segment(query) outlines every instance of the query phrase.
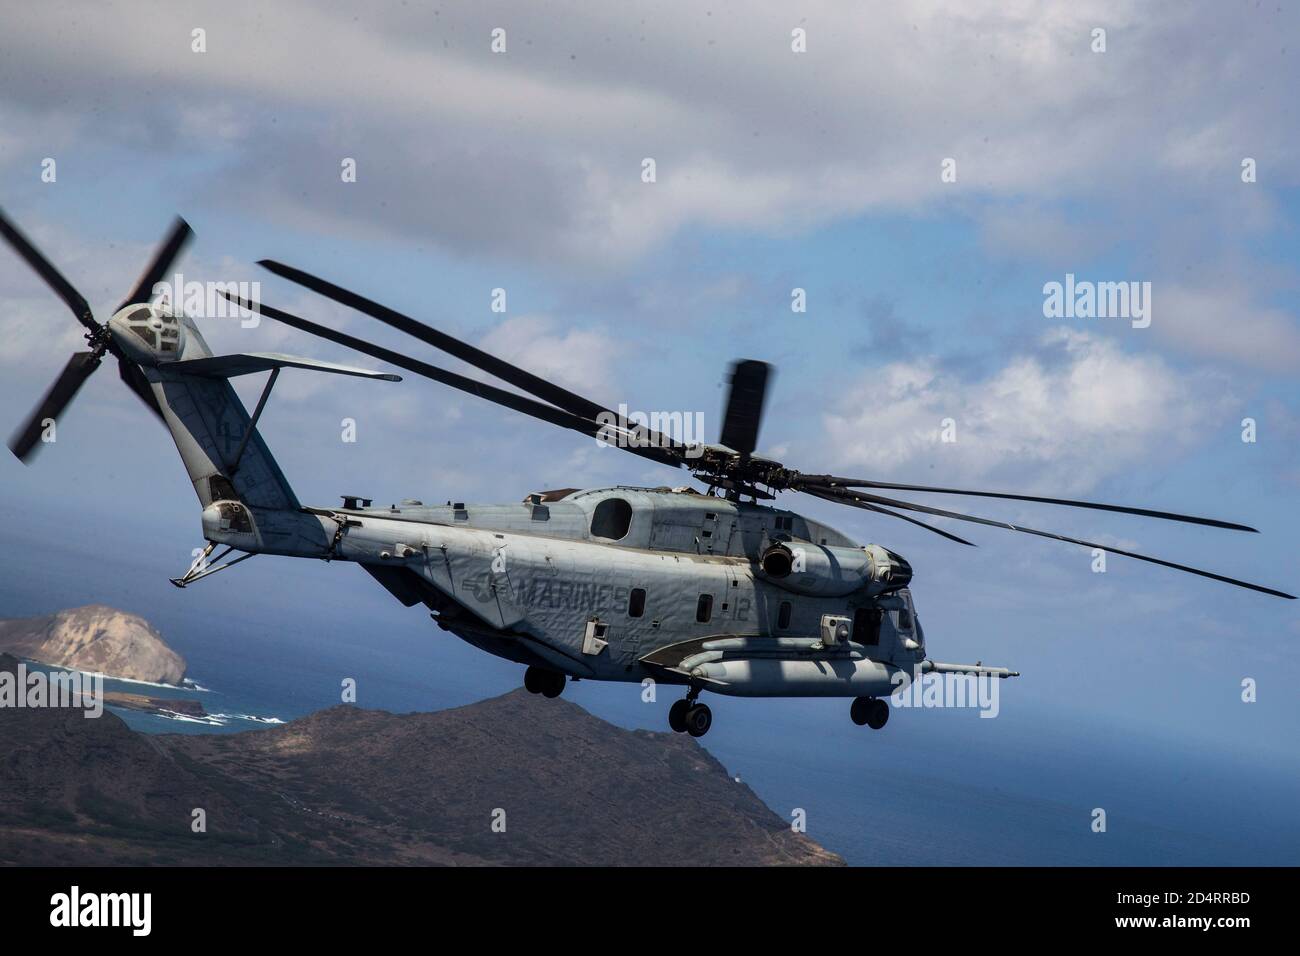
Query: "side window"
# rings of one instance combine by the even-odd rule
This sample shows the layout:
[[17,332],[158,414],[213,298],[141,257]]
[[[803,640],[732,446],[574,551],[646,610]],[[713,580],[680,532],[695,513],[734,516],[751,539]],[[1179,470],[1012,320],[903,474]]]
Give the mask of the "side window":
[[645,607],[646,595],[646,590],[642,588],[631,589],[628,607],[628,616],[635,618],[639,618],[643,616]]
[[878,646],[882,616],[882,612],[877,608],[862,607],[857,609],[854,614],[852,640],[856,643],[868,646]]
[[618,498],[611,498],[601,501],[594,510],[590,528],[592,536],[613,540],[620,540],[627,535],[632,517],[632,508],[628,501]]
[[912,616],[910,610],[906,608],[903,608],[898,611],[898,627],[900,631],[912,631]]
[[696,621],[700,623],[706,623],[710,621],[711,617],[713,598],[712,594],[700,594],[697,604]]
[[788,601],[782,601],[779,606],[777,625],[778,629],[784,630],[789,628],[792,611],[792,604]]

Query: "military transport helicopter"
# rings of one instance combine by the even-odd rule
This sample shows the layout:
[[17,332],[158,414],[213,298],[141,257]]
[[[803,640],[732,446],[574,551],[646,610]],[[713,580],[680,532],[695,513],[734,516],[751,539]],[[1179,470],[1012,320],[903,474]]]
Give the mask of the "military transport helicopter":
[[[764,362],[740,361],[732,369],[718,444],[684,443],[426,325],[296,268],[264,259],[269,271],[396,328],[515,387],[525,395],[480,382],[259,303],[228,295],[239,306],[417,374],[692,475],[706,490],[687,487],[563,489],[535,492],[515,504],[427,506],[413,499],[385,508],[357,495],[343,495],[341,506],[303,506],[255,428],[281,370],[287,366],[399,382],[400,376],[275,353],[214,355],[190,316],[150,300],[192,234],[179,219],[142,276],[107,324],[98,324],[81,294],[0,213],[0,233],[86,325],[89,350],[76,353],[9,445],[24,462],[105,354],[115,357],[123,381],[169,429],[202,507],[203,554],[174,584],[183,587],[261,553],[357,563],[406,606],[424,605],[438,625],[480,649],[524,665],[527,689],[555,698],[568,680],[656,681],[686,688],[669,712],[670,726],[698,737],[707,732],[713,717],[698,695],[849,697],[852,721],[880,729],[890,716],[886,697],[920,673],[960,673],[1002,678],[1018,675],[1007,668],[933,661],[909,589],[913,569],[900,555],[877,544],[862,545],[823,523],[771,504],[779,492],[794,492],[904,520],[965,546],[972,542],[913,517],[917,513],[1002,528],[1110,552],[1283,598],[1293,595],[1207,571],[1054,533],[885,496],[880,491],[941,493],[1110,511],[1240,531],[1256,530],[1226,521],[1087,501],[881,481],[798,471],[755,453],[770,371]],[[229,378],[260,371],[270,373],[251,417],[230,385]]]

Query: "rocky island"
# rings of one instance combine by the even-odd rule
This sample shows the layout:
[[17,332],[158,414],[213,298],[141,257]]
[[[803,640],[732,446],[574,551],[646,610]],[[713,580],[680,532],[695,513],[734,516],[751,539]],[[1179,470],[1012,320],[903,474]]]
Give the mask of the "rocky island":
[[34,618],[0,620],[0,651],[41,663],[122,679],[177,685],[185,678],[186,661],[165,643],[160,633],[141,617],[105,605],[88,605]]

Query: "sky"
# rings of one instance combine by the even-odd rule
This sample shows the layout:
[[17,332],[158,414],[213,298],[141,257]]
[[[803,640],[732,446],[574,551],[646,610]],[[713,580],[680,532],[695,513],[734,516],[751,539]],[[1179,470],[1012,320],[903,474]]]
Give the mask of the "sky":
[[[457,362],[259,270],[268,256],[325,276],[614,407],[704,414],[706,436],[716,438],[728,363],[754,357],[778,366],[758,449],[804,471],[1104,500],[1213,516],[1260,528],[1257,536],[1039,506],[926,499],[1299,591],[1300,327],[1293,302],[1300,279],[1300,126],[1295,115],[1297,11],[1256,3],[563,4],[369,5],[293,2],[240,10],[219,3],[48,4],[0,14],[0,202],[106,319],[178,213],[198,234],[181,267],[188,279],[258,282],[265,302],[463,372]],[[1004,688],[1002,707],[1188,746],[1294,762],[1300,706],[1300,609],[1288,602],[1111,556],[1100,574],[1088,549],[936,520],[980,545],[965,549],[908,525],[791,494],[781,503],[907,556],[932,657],[1011,666],[1025,675]],[[355,570],[260,558],[201,585],[212,597],[193,598],[168,586],[199,541],[198,509],[170,440],[109,370],[92,378],[33,465],[0,459],[0,544],[12,569],[0,586],[0,616],[96,599],[179,622],[236,598],[286,627],[329,627],[333,639],[382,646],[385,628],[429,628]],[[543,487],[686,484],[685,476],[412,377],[394,385],[288,370],[260,427],[301,501],[329,505],[344,493],[389,500],[513,501]],[[23,263],[4,249],[0,261],[0,404],[14,428],[81,341],[78,324]],[[1150,283],[1150,321],[1045,316],[1045,284],[1079,281]],[[199,322],[217,351],[284,351],[373,367],[375,362],[267,321],[255,328],[216,318]],[[236,386],[251,404],[262,382],[249,378]],[[357,442],[340,441],[342,419],[356,420]],[[322,613],[345,592],[351,614]],[[1245,679],[1257,681],[1258,701],[1240,700]]]

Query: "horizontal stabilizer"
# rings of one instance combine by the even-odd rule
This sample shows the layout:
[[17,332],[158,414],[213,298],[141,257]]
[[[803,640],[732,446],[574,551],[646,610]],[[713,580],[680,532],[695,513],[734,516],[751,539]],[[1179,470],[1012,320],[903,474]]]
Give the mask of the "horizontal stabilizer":
[[380,372],[313,359],[276,353],[240,353],[209,357],[169,363],[169,368],[177,372],[215,378],[229,378],[277,368],[290,367],[396,382],[401,381],[401,376],[392,373]]

